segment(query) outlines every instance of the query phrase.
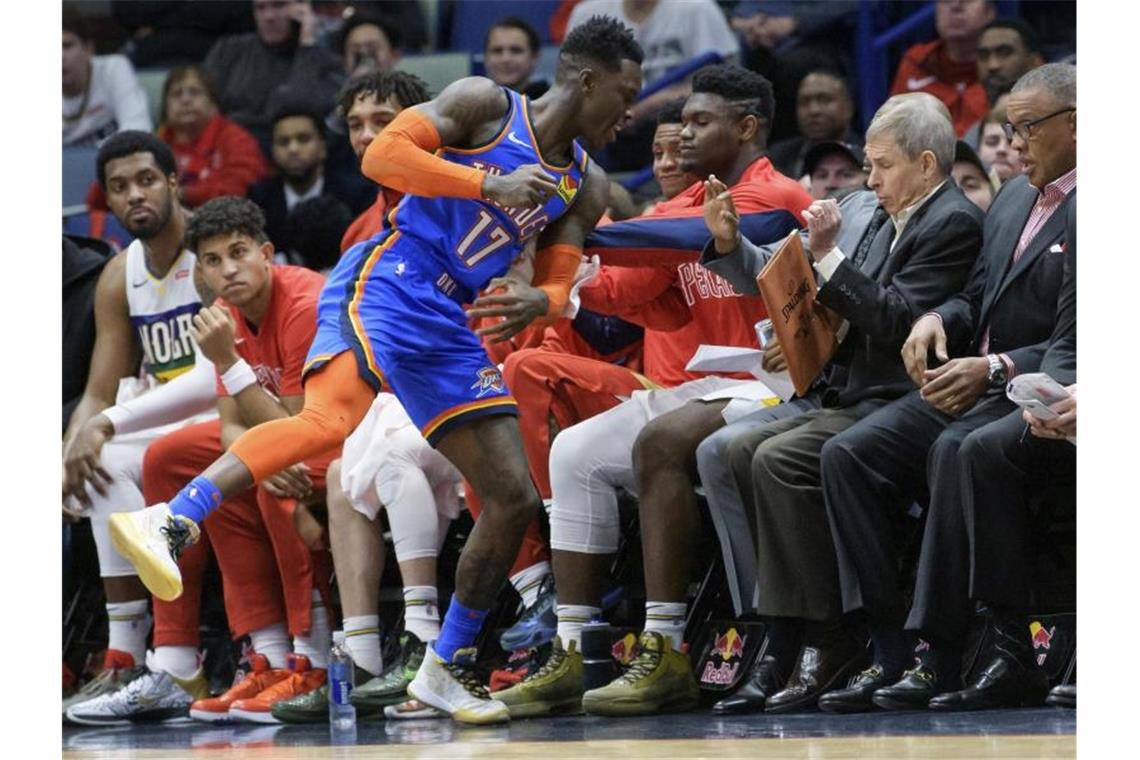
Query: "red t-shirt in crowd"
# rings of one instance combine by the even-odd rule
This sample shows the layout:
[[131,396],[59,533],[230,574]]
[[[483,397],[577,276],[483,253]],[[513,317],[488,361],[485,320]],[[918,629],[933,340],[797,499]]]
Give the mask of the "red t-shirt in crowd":
[[954,62],[949,59],[942,40],[936,40],[932,42],[916,45],[907,50],[899,66],[890,94],[894,95],[911,92],[926,92],[941,100],[949,109],[956,134],[961,136],[986,115],[989,109],[988,99],[983,86],[978,80],[976,61]]
[[[251,326],[237,308],[221,299],[217,301],[229,309],[236,322],[235,339],[237,354],[250,365],[263,388],[278,398],[303,395],[302,369],[317,328],[317,306],[320,293],[325,283],[324,275],[302,267],[278,265],[273,267],[272,295],[266,315],[258,327]],[[219,375],[216,388],[218,396],[228,396]]]
[[[643,355],[644,373],[655,382],[670,387],[700,377],[683,369],[701,343],[758,348],[754,324],[768,315],[760,296],[742,296],[724,279],[698,264],[699,254],[710,236],[703,220],[704,184],[696,183],[675,197],[658,205],[651,214],[598,228],[587,238],[586,253],[601,255],[602,261],[621,262],[622,266],[604,266],[596,279],[581,289],[582,307],[603,313],[615,314],[646,327]],[[766,157],[754,161],[729,190],[741,219],[741,232],[757,244],[775,243],[803,225],[801,213],[813,200],[799,183],[777,172]]]

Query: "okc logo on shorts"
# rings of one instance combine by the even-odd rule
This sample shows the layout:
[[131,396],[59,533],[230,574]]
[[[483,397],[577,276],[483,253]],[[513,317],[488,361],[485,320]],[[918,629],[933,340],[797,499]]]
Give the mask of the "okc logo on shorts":
[[500,392],[504,390],[504,383],[501,373],[497,367],[486,367],[481,369],[477,373],[477,379],[470,388],[478,391],[476,398],[481,398],[488,393],[493,392]]

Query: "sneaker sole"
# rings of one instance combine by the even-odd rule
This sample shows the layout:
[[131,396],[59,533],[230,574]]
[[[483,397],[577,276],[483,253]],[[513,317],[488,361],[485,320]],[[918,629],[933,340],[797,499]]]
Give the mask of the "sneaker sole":
[[131,725],[131,721],[126,718],[117,718],[109,719],[91,718],[80,716],[68,715],[67,720],[71,723],[88,726],[127,726]]
[[328,723],[328,710],[326,706],[326,709],[319,712],[293,712],[286,710],[271,709],[270,713],[276,720],[276,722],[288,724],[315,724]]
[[616,700],[603,697],[588,698],[588,693],[582,697],[582,706],[587,714],[594,715],[617,717],[626,717],[648,715],[673,712],[686,712],[696,709],[701,701],[699,693],[686,695],[676,699],[659,702],[648,702],[640,700]]
[[575,715],[583,713],[582,697],[579,696],[559,701],[536,701],[522,702],[516,705],[507,704],[511,719],[520,718],[528,718],[550,716]]
[[231,708],[229,712],[230,716],[235,719],[249,722],[265,724],[280,724],[281,722],[268,711],[264,712],[244,710],[235,708]]
[[109,522],[111,539],[116,550],[134,566],[141,581],[153,595],[163,601],[173,601],[181,596],[183,588],[180,576],[169,572],[161,563],[156,562],[150,552],[145,549],[146,539],[128,513],[118,513],[110,515]]
[[193,720],[209,723],[232,722],[233,719],[229,712],[216,712],[191,709],[188,713]]
[[504,704],[502,710],[486,713],[476,713],[464,708],[455,708],[446,700],[433,693],[415,687],[414,682],[408,686],[408,694],[412,697],[451,716],[455,721],[467,724],[478,725],[485,725],[509,722],[510,718],[509,710]]
[[413,712],[407,712],[399,713],[395,712],[389,713],[386,709],[383,714],[386,718],[392,720],[411,720],[434,719],[440,719],[449,717],[447,713],[432,707],[427,708]]

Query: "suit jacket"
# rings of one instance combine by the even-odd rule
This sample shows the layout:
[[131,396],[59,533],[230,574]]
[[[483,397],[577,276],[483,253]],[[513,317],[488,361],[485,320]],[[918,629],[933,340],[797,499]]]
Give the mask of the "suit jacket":
[[[914,388],[899,353],[915,319],[961,289],[982,246],[982,214],[949,179],[912,216],[892,251],[895,227],[889,220],[880,227],[860,268],[846,258],[817,293],[817,301],[843,316],[851,327],[833,363],[846,367],[845,376],[832,373],[823,399],[826,406],[849,406],[865,399],[900,397]],[[848,246],[841,238],[840,247],[848,257],[854,254],[857,244]]]
[[[277,251],[286,252],[293,246],[288,234],[288,215],[284,190],[284,181],[282,177],[276,176],[253,185],[250,189],[248,197],[260,206],[266,217],[265,232],[273,243]],[[334,197],[344,202],[349,208],[354,216],[359,214],[375,200],[375,185],[362,194],[360,187],[347,184],[335,174],[326,173],[324,175],[324,185],[321,195]]]
[[1077,350],[1076,315],[1077,304],[1076,286],[1077,271],[1076,202],[1067,206],[1064,252],[1064,271],[1058,303],[1056,323],[1039,370],[1048,374],[1064,386],[1076,382]]
[[1024,176],[1007,181],[998,194],[986,215],[983,250],[970,275],[969,283],[964,290],[934,310],[942,318],[952,356],[978,355],[985,330],[989,329],[989,353],[1008,355],[1019,374],[1038,370],[1054,329],[1066,256],[1061,251],[1068,207],[1075,203],[1076,191],[1072,192],[1031,241],[1016,264],[1011,266],[1014,252],[1039,193]]

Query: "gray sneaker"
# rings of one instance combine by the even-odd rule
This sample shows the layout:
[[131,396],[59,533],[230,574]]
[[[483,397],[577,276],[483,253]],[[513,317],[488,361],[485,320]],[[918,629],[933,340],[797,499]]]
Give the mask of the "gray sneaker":
[[109,668],[104,670],[86,684],[75,694],[63,701],[62,707],[63,717],[67,721],[66,713],[69,709],[106,694],[114,693],[145,672],[145,668],[141,666],[126,668]]
[[69,721],[85,725],[124,725],[134,722],[162,722],[189,721],[189,707],[194,700],[207,695],[208,684],[201,669],[190,679],[178,679],[165,672],[156,672],[148,668],[122,688],[99,696],[69,708],[65,715]]

